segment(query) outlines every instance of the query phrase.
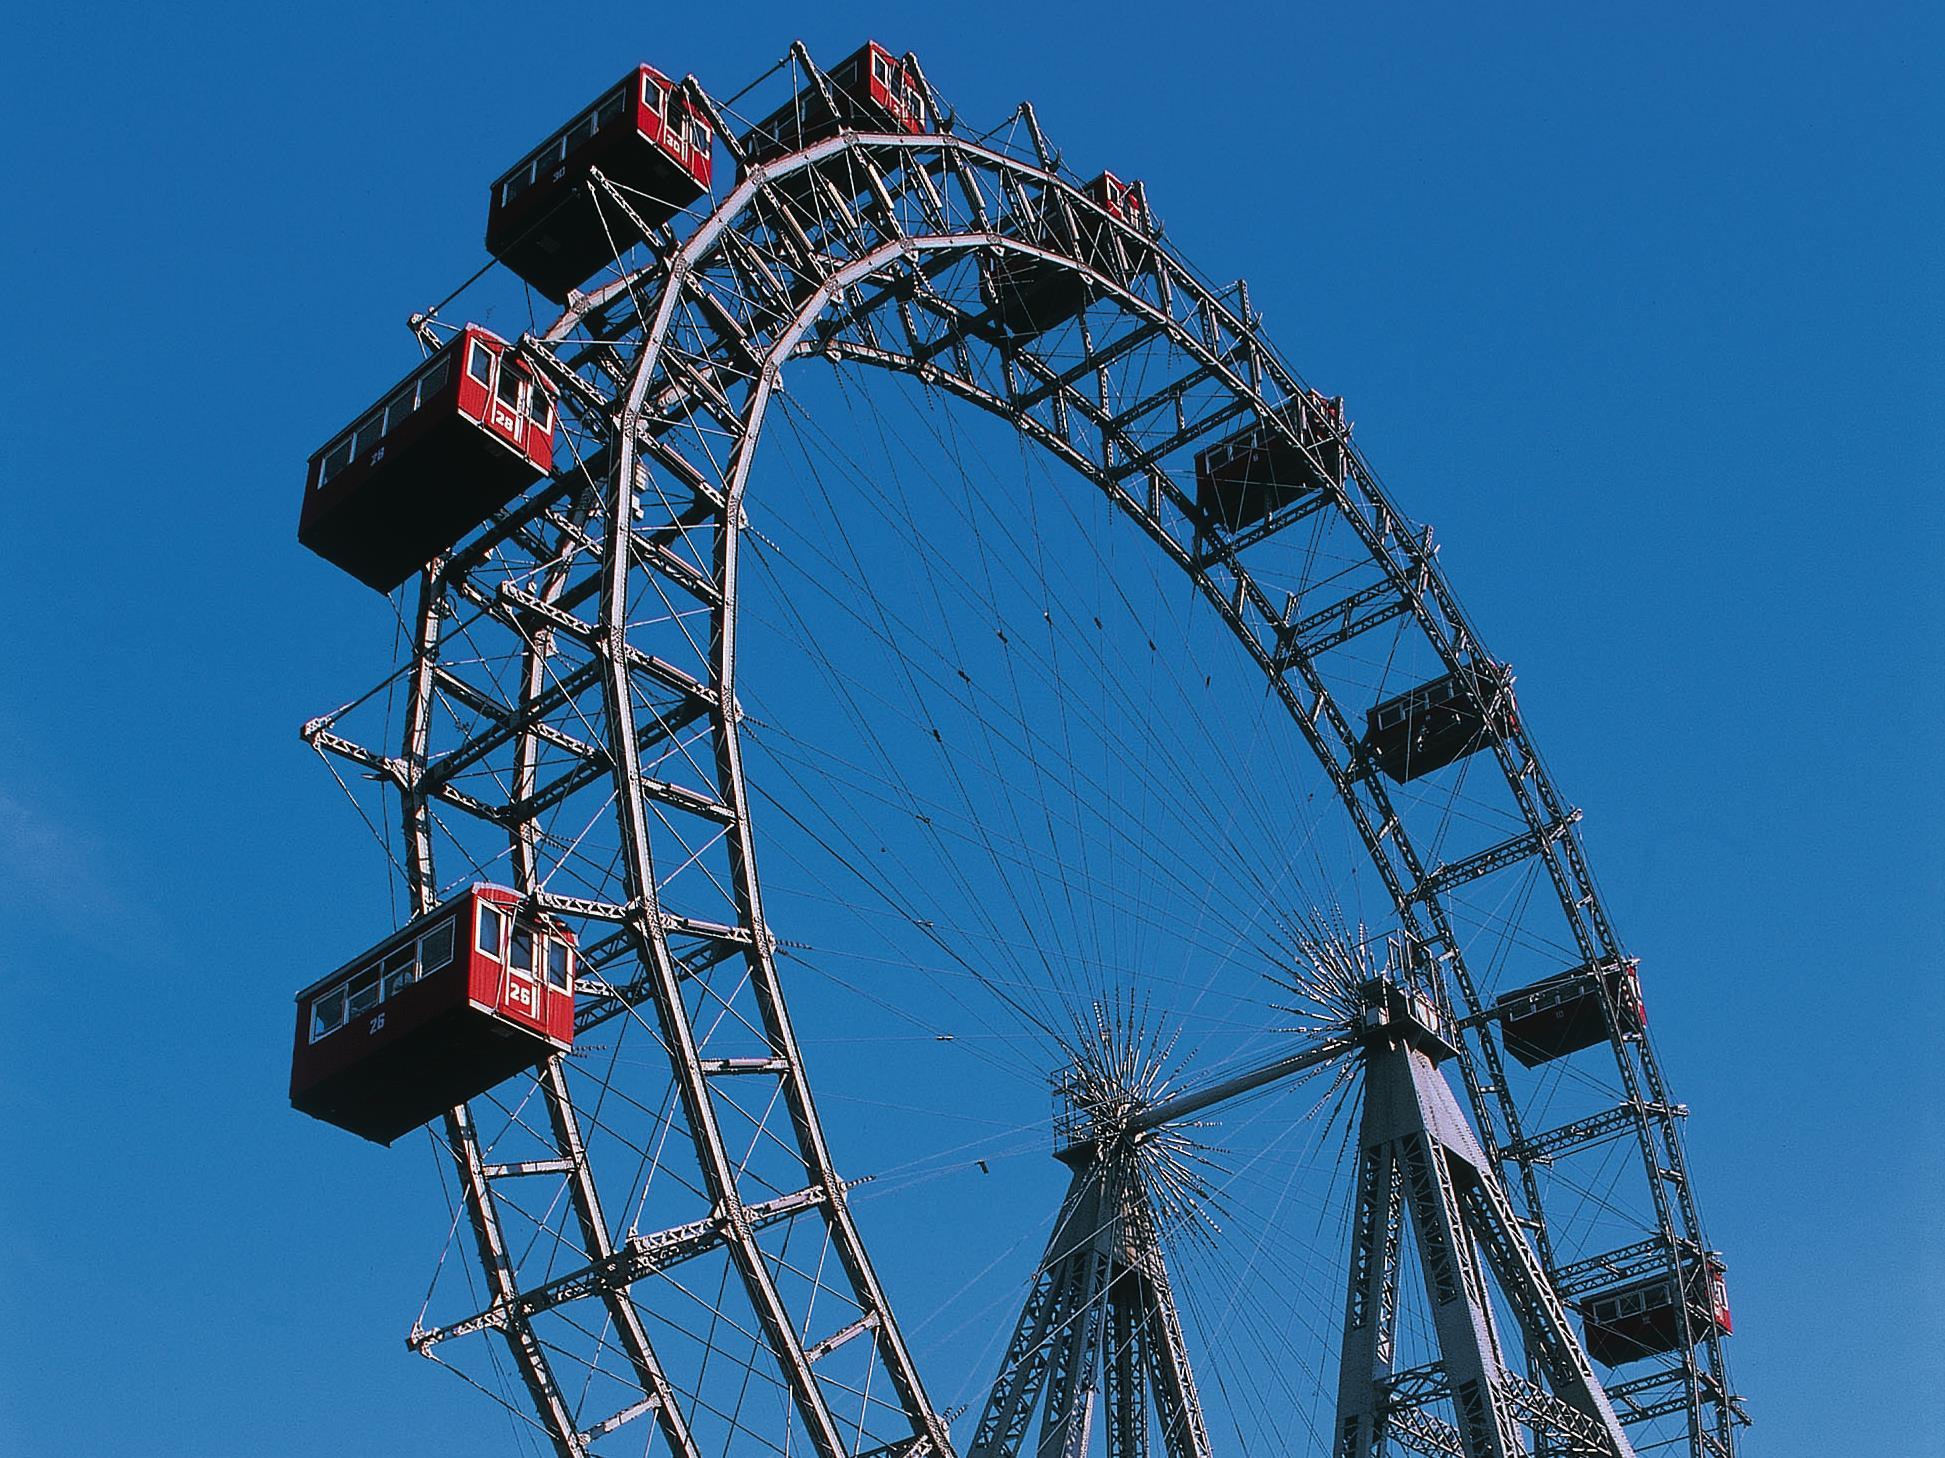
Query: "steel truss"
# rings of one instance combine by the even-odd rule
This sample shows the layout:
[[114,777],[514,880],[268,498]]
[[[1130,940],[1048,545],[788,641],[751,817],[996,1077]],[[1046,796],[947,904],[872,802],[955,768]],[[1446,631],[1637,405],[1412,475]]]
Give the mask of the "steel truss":
[[[531,1158],[492,1157],[474,1111],[455,1109],[444,1130],[487,1289],[476,1319],[413,1335],[429,1354],[460,1331],[499,1331],[552,1447],[571,1458],[639,1418],[684,1458],[754,1429],[703,1393],[703,1369],[640,1296],[648,1276],[716,1262],[739,1339],[766,1353],[789,1413],[777,1449],[917,1456],[951,1447],[863,1245],[813,1103],[762,904],[738,702],[737,614],[750,466],[787,363],[811,358],[896,371],[994,414],[1091,484],[1187,575],[1240,642],[1307,742],[1411,936],[1436,958],[1440,1012],[1471,1030],[1458,1065],[1478,1144],[1441,1146],[1448,1167],[1504,1171],[1512,1204],[1483,1212],[1441,1204],[1441,1218],[1515,1222],[1532,1237],[1540,1293],[1556,1286],[1569,1257],[1553,1249],[1540,1172],[1587,1141],[1633,1140],[1651,1213],[1644,1264],[1673,1274],[1703,1243],[1672,1102],[1649,1044],[1609,1020],[1619,1106],[1585,1133],[1528,1131],[1452,911],[1455,889],[1477,878],[1537,872],[1585,966],[1622,957],[1573,825],[1524,728],[1514,725],[1490,752],[1524,830],[1448,864],[1413,842],[1413,813],[1364,762],[1353,704],[1332,689],[1330,656],[1382,623],[1406,625],[1447,671],[1489,656],[1438,567],[1429,532],[1406,521],[1355,450],[1344,482],[1233,534],[1210,525],[1185,484],[1193,451],[1301,396],[1303,385],[1263,338],[1244,287],[1211,288],[1159,239],[1105,216],[1060,171],[1028,107],[1019,151],[954,135],[837,137],[753,167],[687,237],[665,229],[519,351],[556,389],[573,460],[424,574],[402,686],[406,712],[396,751],[358,741],[343,710],[305,726],[311,744],[396,787],[415,910],[466,869],[435,861],[449,821],[473,822],[505,840],[509,881],[587,930],[579,1027],[645,1022],[666,1052],[693,1158],[691,1207],[641,1236],[602,1204],[587,1111],[557,1065],[537,1082]],[[1709,1329],[1667,1360],[1639,1403],[1615,1388],[1622,1423],[1679,1412],[1690,1453],[1733,1452],[1732,1406],[1719,1337]],[[1090,304],[1057,336],[1010,336],[981,309],[968,280],[1001,258],[1029,259],[1083,279]],[[1259,578],[1251,562],[1283,533],[1322,524],[1362,554],[1358,573],[1289,589]],[[537,1272],[507,1232],[522,1210],[571,1209],[569,1269]],[[556,1373],[566,1315],[600,1335],[605,1411]],[[569,817],[605,822],[619,853],[606,876],[567,874]],[[1130,1333],[1152,1331],[1167,1289],[1128,1265],[1136,1295],[1107,1309]],[[692,78],[683,84],[734,154],[736,127]],[[486,639],[519,663],[512,683],[475,671]],[[1079,1229],[1100,1188],[1073,1197],[1061,1229]],[[1390,1429],[1403,1442],[1421,1428],[1399,1394]],[[626,214],[630,195],[596,175],[601,206]],[[792,61],[805,88],[828,84],[800,46]],[[1421,1135],[1367,1132],[1367,1155]]]
[[1075,1174],[995,1384],[968,1450],[969,1458],[1016,1458],[1037,1410],[1042,1414],[1039,1458],[1078,1458],[1086,1452],[1097,1409],[1111,1458],[1135,1458],[1149,1451],[1151,1402],[1160,1443],[1169,1458],[1209,1458],[1211,1448],[1163,1258],[1151,1200],[1133,1150],[1087,1151],[1075,1159]]
[[[1633,1450],[1566,1316],[1565,1307],[1524,1238],[1512,1206],[1435,1062],[1448,1048],[1414,1028],[1408,1015],[1378,1024],[1366,1047],[1349,1291],[1341,1356],[1336,1453],[1341,1458],[1383,1453],[1400,1411],[1419,1418],[1397,1436],[1442,1432],[1438,1447],[1473,1458],[1509,1458],[1529,1451],[1521,1428],[1531,1428],[1541,1451],[1631,1458]],[[1407,1216],[1442,1357],[1437,1364],[1400,1373],[1392,1370]],[[1510,1303],[1544,1388],[1507,1365],[1489,1297],[1489,1278]],[[1442,1399],[1451,1409],[1450,1434],[1432,1428],[1425,1406]]]
[[[1361,1049],[1362,1115],[1333,1448],[1338,1458],[1383,1454],[1391,1444],[1464,1458],[1511,1458],[1532,1451],[1628,1458],[1635,1452],[1505,1194],[1437,1064],[1457,1051],[1437,1034],[1430,1000],[1386,977],[1368,983],[1348,1032],[1216,1084],[1152,1101],[1112,1085],[1068,1123],[1085,1131],[1059,1152],[1075,1174],[969,1451],[970,1458],[1018,1458],[1037,1405],[1044,1403],[1038,1458],[1084,1454],[1099,1398],[1109,1454],[1146,1453],[1150,1396],[1170,1458],[1205,1458],[1210,1449],[1189,1356],[1169,1284],[1156,1180],[1182,1161],[1156,1144],[1191,1116]],[[1397,1368],[1397,1329],[1408,1231],[1414,1245],[1439,1354],[1433,1363]],[[1510,1307],[1542,1386],[1509,1364],[1490,1298],[1495,1289]]]

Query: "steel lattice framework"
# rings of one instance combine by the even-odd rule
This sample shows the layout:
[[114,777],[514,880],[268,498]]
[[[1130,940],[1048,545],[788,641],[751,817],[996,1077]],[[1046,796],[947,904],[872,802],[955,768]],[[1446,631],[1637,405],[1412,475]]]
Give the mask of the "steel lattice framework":
[[[306,725],[309,743],[396,788],[414,911],[431,907],[460,868],[439,860],[464,835],[506,844],[512,885],[585,931],[577,1030],[637,1025],[668,1054],[677,1106],[687,1201],[641,1233],[633,1213],[610,1210],[585,1090],[558,1061],[540,1073],[508,1136],[489,1136],[468,1107],[449,1114],[444,1134],[484,1283],[476,1314],[412,1334],[422,1352],[478,1332],[497,1333],[556,1452],[576,1458],[614,1432],[653,1429],[682,1458],[728,1449],[751,1425],[716,1389],[710,1353],[733,1344],[764,1357],[777,1403],[770,1446],[835,1458],[951,1452],[951,1443],[868,1257],[806,1076],[759,880],[738,681],[739,577],[750,542],[745,497],[758,444],[793,360],[893,370],[997,417],[1112,503],[1200,591],[1286,709],[1382,882],[1402,931],[1435,969],[1425,986],[1460,1046],[1451,1064],[1464,1109],[1373,1101],[1360,1145],[1360,1268],[1380,1292],[1392,1281],[1406,1171],[1438,1147],[1472,1175],[1431,1210],[1458,1243],[1465,1226],[1560,1331],[1565,1300],[1635,1276],[1681,1273],[1705,1247],[1673,1103],[1648,1041],[1610,1023],[1613,1102],[1555,1127],[1531,1127],[1451,906],[1462,886],[1535,871],[1584,967],[1620,968],[1625,956],[1586,866],[1575,822],[1517,718],[1490,750],[1512,816],[1508,832],[1450,855],[1422,844],[1415,807],[1375,773],[1358,746],[1363,702],[1343,702],[1331,656],[1386,624],[1451,672],[1491,658],[1441,572],[1428,530],[1408,522],[1354,450],[1345,480],[1231,533],[1195,510],[1189,466],[1196,449],[1276,413],[1306,387],[1263,338],[1243,286],[1211,287],[1157,236],[1107,216],[1069,180],[1025,107],[1007,137],[838,135],[759,166],[740,155],[733,119],[692,78],[683,84],[739,164],[737,183],[685,234],[663,228],[519,351],[556,389],[571,460],[423,574],[401,690],[403,735],[395,744],[360,743],[349,708]],[[1564,1372],[1592,1378],[1577,1350],[1502,1376],[1535,1429],[1565,1433],[1550,1451],[1621,1451],[1584,1432],[1589,1412],[1702,1456],[1733,1453],[1736,1416],[1719,1334],[1707,1329],[1547,1425]],[[1195,1397],[1173,1373],[1167,1274],[1096,1234],[1104,1206],[1138,1227],[1144,1205],[1125,1176],[1104,1185],[1082,1168],[1050,1249],[1045,1283],[1121,1284],[1100,1329],[1124,1332],[1123,1384],[1143,1362],[1180,1413]],[[1548,1213],[1546,1171],[1616,1143],[1634,1148],[1640,1237],[1618,1249],[1563,1248]],[[1421,1409],[1460,1380],[1450,1371],[1410,1371],[1344,1398],[1363,1427],[1341,1452],[1364,1452],[1390,1438],[1427,1451],[1517,1451],[1515,1435],[1462,1444]],[[1059,332],[1009,335],[982,306],[979,279],[1007,257],[1082,278],[1089,306]],[[1358,562],[1322,590],[1264,562],[1295,532],[1326,533]],[[690,1340],[645,1295],[652,1276],[698,1292],[718,1272],[708,1339]],[[1402,1050],[1366,1076],[1431,1093]],[[608,856],[591,870],[568,825],[599,825]],[[790,84],[813,94],[830,83],[798,46]],[[591,184],[613,217],[633,210],[630,193],[596,174]],[[1011,1443],[983,1426],[971,1452],[1015,1453]],[[1128,1415],[1111,1451],[1143,1451]],[[1207,1453],[1200,1424],[1170,1453]]]

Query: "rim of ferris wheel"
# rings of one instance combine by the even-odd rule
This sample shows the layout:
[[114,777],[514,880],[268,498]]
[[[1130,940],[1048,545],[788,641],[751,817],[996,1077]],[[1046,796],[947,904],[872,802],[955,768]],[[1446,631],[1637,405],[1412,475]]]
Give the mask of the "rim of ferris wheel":
[[[1340,1387],[1340,1417],[1395,1409],[1394,1438],[1447,1451],[1510,1451],[1521,1425],[1618,1453],[1620,1425],[1700,1454],[1731,1454],[1741,1410],[1726,1377],[1720,1262],[1706,1248],[1662,1071],[1624,996],[1595,977],[1605,1035],[1584,1043],[1587,1008],[1568,999],[1553,1041],[1549,1067],[1605,1044],[1614,1065],[1574,1064],[1606,1105],[1547,1129],[1485,1029],[1496,1019],[1505,1038],[1548,980],[1495,1000],[1460,931],[1461,888],[1518,871],[1587,969],[1626,966],[1572,826],[1511,699],[1510,675],[1488,656],[1432,555],[1351,443],[1340,405],[1311,391],[1263,338],[1242,284],[1215,290],[1165,244],[1111,173],[1081,185],[1062,172],[1030,106],[981,139],[929,128],[943,111],[913,59],[870,43],[827,74],[799,43],[765,82],[785,101],[743,131],[691,76],[678,89],[740,172],[726,192],[709,175],[684,208],[605,163],[568,161],[576,126],[602,131],[602,101],[555,134],[560,168],[544,182],[530,153],[527,189],[565,185],[611,249],[574,283],[548,276],[569,307],[517,352],[556,395],[568,456],[548,461],[458,527],[397,533],[426,570],[407,649],[401,751],[368,747],[347,732],[360,702],[306,725],[306,739],[397,791],[403,870],[418,913],[439,904],[435,849],[464,850],[455,824],[500,836],[515,885],[556,914],[587,923],[574,1028],[643,1026],[669,1056],[672,1127],[687,1127],[699,1215],[646,1240],[671,1261],[713,1259],[788,1414],[782,1435],[822,1454],[950,1452],[951,1442],[868,1257],[812,1099],[758,886],[736,669],[745,486],[783,363],[805,357],[881,368],[983,409],[1089,483],[1181,571],[1255,666],[1317,762],[1430,979],[1422,992],[1367,1001],[1358,1015],[1431,1071],[1434,1046],[1460,1076],[1465,1112],[1442,1073],[1414,1080],[1419,1118],[1363,1145],[1403,1169],[1433,1140],[1466,1176],[1426,1229],[1468,1230],[1508,1286],[1541,1387],[1461,1341],[1480,1372]],[[599,1173],[618,1136],[555,1057],[531,1081],[540,1112],[494,1132],[464,1103],[447,1112],[443,1134],[495,1316],[534,1421],[560,1454],[576,1455],[641,1417],[683,1458],[726,1429],[675,1328],[651,1326],[654,1262],[615,1233]],[[1647,1237],[1611,1250],[1547,1217],[1549,1170],[1616,1141],[1636,1147],[1627,1219]],[[1672,1339],[1601,1398],[1561,1303],[1576,1298],[1590,1346],[1612,1299],[1690,1288],[1700,1270],[1710,1299],[1662,1302]],[[1511,832],[1430,866],[1418,844],[1423,796],[1456,781],[1461,761],[1485,766]],[[1084,298],[1073,314],[1017,332],[998,313],[990,279],[1014,268],[1070,274]],[[1182,1327],[1152,1288],[1119,1317],[1161,1348],[1151,1385],[1169,1433],[1184,1429]],[[1401,695],[1344,678],[1334,655],[1387,624],[1434,675]],[[526,1216],[508,1181],[557,1185],[547,1237],[584,1257],[573,1281],[528,1268],[508,1232]],[[1278,596],[1273,558],[1300,524],[1337,542],[1344,572]],[[547,828],[561,807],[606,795],[608,870],[575,883],[581,850]],[[809,1289],[774,1241],[807,1220],[830,1255],[830,1272]],[[557,1320],[584,1301],[601,1317],[596,1347]],[[496,681],[466,655],[488,634],[508,668]],[[694,606],[644,623],[629,602],[648,596]],[[1070,1382],[1055,1428],[1086,1437]],[[357,424],[348,441],[366,467],[396,466],[391,449],[361,450]],[[731,1145],[731,1130],[755,1127],[763,1157]],[[702,1021],[696,997],[715,997],[733,1018]],[[1480,1408],[1460,1389],[1475,1378],[1494,1389]],[[769,1088],[754,1115],[734,1087]]]

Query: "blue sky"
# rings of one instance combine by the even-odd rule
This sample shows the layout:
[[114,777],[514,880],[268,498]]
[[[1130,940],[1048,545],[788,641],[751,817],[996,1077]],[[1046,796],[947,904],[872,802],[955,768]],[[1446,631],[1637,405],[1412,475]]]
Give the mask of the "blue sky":
[[1025,96],[1076,167],[1141,175],[1174,243],[1212,277],[1246,277],[1273,339],[1311,381],[1350,398],[1363,448],[1412,512],[1437,524],[1445,565],[1494,645],[1521,670],[1521,702],[1572,802],[1623,935],[1651,969],[1655,1037],[1690,1120],[1690,1154],[1712,1239],[1729,1253],[1738,1329],[1731,1352],[1760,1455],[1906,1449],[1941,1382],[1940,902],[1941,358],[1939,25],[1914,6],[1770,6],[1592,20],[1551,7],[893,7],[753,6],[726,21],[711,7],[326,7],[274,18],[257,7],[74,7],[18,20],[0,84],[9,132],[3,248],[17,340],[0,413],[15,444],[0,746],[0,1114],[1,1435],[83,1456],[505,1448],[505,1422],[401,1347],[445,1219],[421,1149],[353,1150],[286,1109],[289,994],[346,952],[344,902],[378,906],[373,849],[294,731],[380,673],[391,645],[375,602],[294,544],[304,458],[411,360],[402,320],[477,268],[486,181],[638,58],[730,92],[802,34],[829,61],[869,34],[914,51],[965,117],[996,119]]

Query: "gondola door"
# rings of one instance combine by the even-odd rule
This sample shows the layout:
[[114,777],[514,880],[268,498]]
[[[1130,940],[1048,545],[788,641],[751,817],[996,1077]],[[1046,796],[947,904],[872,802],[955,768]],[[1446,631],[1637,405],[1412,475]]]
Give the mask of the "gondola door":
[[545,1019],[540,975],[541,939],[532,928],[515,922],[509,935],[500,1008],[503,1013],[540,1031],[545,1031]]
[[525,395],[530,386],[524,375],[505,354],[501,354],[495,359],[496,368],[487,408],[487,418],[493,431],[524,452]]

